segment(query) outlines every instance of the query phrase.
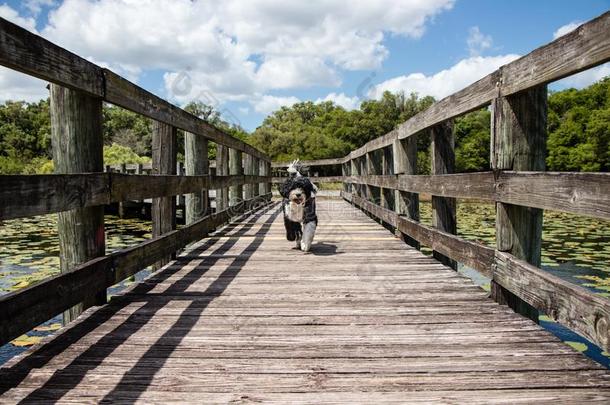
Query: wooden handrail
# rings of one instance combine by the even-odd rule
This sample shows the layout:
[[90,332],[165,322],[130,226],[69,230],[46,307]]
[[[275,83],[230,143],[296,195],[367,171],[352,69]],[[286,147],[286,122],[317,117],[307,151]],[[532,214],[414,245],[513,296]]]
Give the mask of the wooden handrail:
[[198,191],[222,188],[238,185],[267,182],[271,178],[264,176],[220,176],[134,175],[115,173],[88,173],[83,174],[19,175],[0,175],[0,219],[8,219],[59,212],[79,208],[102,205],[125,201],[193,193]]
[[245,152],[265,161],[269,161],[269,157],[250,145],[222,131],[205,121],[166,101],[116,74],[62,48],[45,39],[22,28],[0,17],[0,64],[7,67],[50,82],[81,91],[132,111],[183,130],[202,136],[214,142]]

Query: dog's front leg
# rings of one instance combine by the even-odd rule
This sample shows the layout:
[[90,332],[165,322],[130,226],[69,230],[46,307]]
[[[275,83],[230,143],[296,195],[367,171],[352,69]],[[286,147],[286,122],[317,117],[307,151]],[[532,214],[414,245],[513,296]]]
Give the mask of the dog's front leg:
[[303,225],[303,232],[302,239],[300,245],[301,250],[305,252],[309,251],[311,247],[317,226],[316,221],[312,221]]

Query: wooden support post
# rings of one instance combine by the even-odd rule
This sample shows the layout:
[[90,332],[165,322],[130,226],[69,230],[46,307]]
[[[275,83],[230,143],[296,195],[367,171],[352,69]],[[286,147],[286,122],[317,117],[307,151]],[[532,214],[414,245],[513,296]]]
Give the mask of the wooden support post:
[[[350,159],[349,163],[350,165],[350,175],[353,176],[357,176],[359,175],[358,168],[358,163],[356,159]],[[355,195],[360,196],[359,190],[360,188],[358,184],[352,183],[350,192]]]
[[[217,143],[216,164],[216,176],[225,176],[229,175],[229,148],[226,146]],[[229,198],[228,191],[227,187],[216,190],[216,211],[219,212],[226,210],[229,207],[228,202]]]
[[[52,84],[50,84],[50,103],[52,150],[55,173],[74,173],[103,172],[102,100],[90,96],[78,91]],[[77,265],[105,254],[104,206],[86,207],[58,213],[58,227],[60,254],[60,272],[68,272]],[[92,286],[88,287],[92,294],[81,303],[64,312],[63,317],[64,324],[73,321],[85,308],[106,303],[106,286]]]
[[[393,142],[393,154],[394,174],[402,174],[413,175],[417,173],[417,140],[415,136],[400,140],[398,139]],[[395,190],[395,210],[398,214],[416,221],[420,221],[419,206],[419,195],[416,193]],[[399,233],[404,242],[418,249],[420,248],[420,243],[415,239],[404,233]]]
[[[158,121],[153,121],[152,132],[152,174],[162,174],[169,175],[176,174],[176,155],[177,151],[176,144],[177,133],[176,128]],[[152,228],[153,238],[176,229],[175,213],[176,209],[176,201],[173,195],[163,197],[153,198],[152,205]],[[157,269],[168,263],[173,258],[169,256],[152,265],[153,269]]]
[[341,169],[342,175],[344,178],[343,182],[342,183],[342,190],[345,192],[349,192],[349,184],[345,181],[345,177],[349,176],[348,175],[348,170],[347,165],[348,164],[345,163],[341,164]]
[[[253,175],[253,156],[244,153],[243,157],[244,165],[244,175]],[[244,200],[248,200],[253,198],[253,184],[244,184]]]
[[[255,157],[253,157],[252,162],[252,175],[257,176],[260,174],[260,168],[259,159]],[[253,195],[255,198],[260,195],[259,190],[259,185],[255,182],[252,186],[253,191]]]
[[[141,217],[145,216],[144,211],[144,207],[145,205],[144,200],[139,200],[137,201],[138,205],[138,210],[140,217]],[[137,175],[142,175],[143,173],[143,164],[139,162],[136,166],[135,173]]]
[[[441,174],[450,174],[455,172],[455,157],[454,142],[453,125],[452,121],[446,121],[431,128],[432,144],[431,148],[432,166],[432,174],[436,175]],[[456,234],[457,230],[456,215],[456,198],[432,196],[432,218],[433,226],[439,229],[452,234]],[[434,250],[433,256],[441,262],[454,269],[457,269],[457,263],[453,260]]]
[[[545,161],[547,121],[547,86],[543,85],[508,97],[501,97],[494,100],[492,107],[492,117],[491,162],[493,170],[535,171],[545,171]],[[496,244],[499,251],[507,252],[537,267],[541,265],[541,246],[543,210],[501,203],[496,203]],[[491,296],[499,303],[508,305],[517,312],[538,322],[538,311],[492,280],[491,287]]]
[[[238,175],[240,176],[244,174],[243,161],[242,156],[242,152],[239,150],[231,148],[229,151],[229,169],[230,175]],[[230,207],[239,204],[243,199],[243,185],[236,185],[230,187],[229,192],[229,201]]]
[[[393,161],[393,149],[391,146],[383,149],[382,152],[382,175],[390,175],[394,174]],[[394,189],[384,188],[381,190],[382,196],[382,200],[384,204],[384,207],[391,210],[395,210],[395,204]]]
[[[265,176],[266,167],[266,163],[263,159],[259,159],[259,175],[261,176]],[[264,195],[266,191],[266,182],[262,182],[258,184],[258,187],[259,191],[258,195]]]
[[[119,218],[124,218],[125,214],[125,202],[122,201],[118,203],[118,214]],[[123,174],[127,174],[126,163],[121,163],[123,164],[120,164],[119,172]]]
[[[185,171],[187,176],[207,175],[209,172],[208,147],[208,140],[201,136],[187,132],[185,132]],[[187,225],[195,222],[209,213],[209,198],[207,189],[203,189],[198,192],[186,195],[185,205],[186,217],[185,217]]]
[[[271,176],[272,166],[270,161],[266,161],[265,163],[266,167],[265,175],[267,176]],[[269,177],[269,181],[266,182],[266,194],[268,194],[272,192],[272,185],[271,180]]]

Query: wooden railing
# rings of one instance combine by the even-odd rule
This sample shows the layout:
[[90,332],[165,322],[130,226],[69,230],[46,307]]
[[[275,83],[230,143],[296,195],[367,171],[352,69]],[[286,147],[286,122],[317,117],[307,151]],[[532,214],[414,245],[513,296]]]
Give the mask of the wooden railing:
[[[267,156],[256,149],[115,74],[61,48],[44,39],[0,18],[0,64],[50,82],[50,103],[52,130],[53,158],[56,174],[0,176],[0,220],[52,213],[58,213],[61,271],[58,275],[0,297],[0,344],[4,344],[63,311],[65,320],[71,320],[87,306],[106,303],[106,288],[152,265],[158,267],[168,262],[175,253],[190,243],[199,240],[234,217],[267,203],[271,197],[271,164]],[[153,119],[152,162],[149,175],[104,172],[102,157],[102,102],[111,103]],[[153,239],[129,248],[105,255],[103,205],[130,200],[141,200],[152,197]],[[176,175],[176,129],[185,130],[185,175]],[[175,197],[179,194],[186,194],[186,226],[176,231],[175,223]],[[207,150],[209,141],[217,143],[216,174],[211,176]],[[208,203],[209,189],[216,189],[216,210],[212,211]]]
[[[546,84],[610,60],[610,13],[606,13],[568,34],[501,68],[466,88],[442,100],[400,125],[389,134],[373,140],[343,158],[304,162],[307,166],[341,164],[343,178],[331,177],[328,181],[344,181],[343,198],[397,230],[406,242],[416,247],[421,243],[433,249],[435,257],[453,267],[460,261],[492,279],[492,298],[537,321],[537,309],[608,350],[610,346],[610,301],[586,289],[567,282],[540,269],[543,208],[610,220],[610,173],[565,173],[545,172],[547,93]],[[455,158],[452,119],[490,104],[492,105],[491,160],[492,172],[455,174]],[[487,200],[496,203],[496,249],[456,236],[456,198]],[[423,133],[432,137],[431,159],[432,175],[416,175],[417,146],[414,136]],[[419,223],[419,192],[432,194],[433,227]]]

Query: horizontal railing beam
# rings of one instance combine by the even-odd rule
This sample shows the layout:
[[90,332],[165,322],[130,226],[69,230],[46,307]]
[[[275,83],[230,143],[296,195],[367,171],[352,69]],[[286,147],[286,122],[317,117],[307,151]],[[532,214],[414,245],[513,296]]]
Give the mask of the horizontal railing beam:
[[[321,166],[336,165],[341,164],[345,162],[345,158],[327,158],[329,159],[309,160],[301,160],[300,163],[307,167],[312,166]],[[283,168],[288,167],[291,162],[272,162],[272,168]]]
[[267,182],[272,178],[264,176],[217,176],[133,175],[117,173],[89,173],[85,174],[16,175],[0,175],[0,219],[8,219],[53,213],[78,208],[108,204],[125,201],[193,193],[205,189],[214,189],[238,185]]
[[96,258],[69,271],[41,281],[23,289],[0,296],[0,345],[5,344],[79,302],[92,293],[103,290],[142,270],[162,258],[205,236],[219,226],[227,222],[232,218],[268,202],[271,197],[270,193],[255,199],[245,201],[224,211],[206,216],[194,223],[129,248],[117,251],[105,256]]
[[205,121],[187,112],[134,84],[114,73],[82,58],[23,28],[0,17],[0,64],[7,67],[50,82],[81,91],[103,99],[108,102],[192,133],[203,136],[212,141],[244,152],[269,162],[269,157],[250,145],[222,131]]
[[437,196],[471,199],[478,199],[544,209],[554,210],[610,220],[610,173],[544,172],[499,171],[440,175],[402,175],[370,176],[347,176],[344,181],[355,184],[361,184],[416,193],[426,193]]
[[573,284],[513,256],[505,252],[496,251],[493,270],[493,280],[526,302],[555,320],[587,338],[605,350],[610,349],[610,300],[600,296],[587,289]]
[[[343,182],[346,178],[342,176],[321,176],[319,177],[313,176],[308,178],[314,183],[332,183]],[[280,184],[287,180],[289,178],[287,177],[272,177],[271,182],[275,184]]]

